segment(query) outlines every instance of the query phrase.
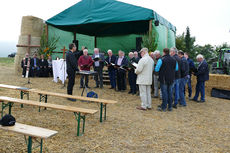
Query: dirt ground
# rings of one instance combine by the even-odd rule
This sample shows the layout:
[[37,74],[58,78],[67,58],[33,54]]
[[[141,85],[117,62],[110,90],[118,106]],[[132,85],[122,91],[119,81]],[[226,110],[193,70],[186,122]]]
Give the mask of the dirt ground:
[[[110,86],[105,86],[104,89],[92,89],[99,94],[99,98],[118,100],[118,104],[108,105],[107,110],[107,122],[99,123],[99,112],[91,116],[86,116],[86,125],[85,134],[80,137],[76,136],[76,122],[73,113],[49,109],[38,112],[38,108],[26,105],[22,109],[19,104],[15,104],[12,110],[12,115],[16,117],[17,122],[58,131],[57,135],[46,140],[44,144],[47,152],[54,153],[87,153],[92,152],[105,153],[109,152],[120,153],[179,153],[209,153],[213,152],[224,153],[230,152],[230,101],[216,98],[206,97],[206,102],[201,104],[187,100],[187,107],[175,109],[171,112],[160,112],[156,110],[157,106],[162,102],[158,99],[152,99],[153,109],[146,111],[139,111],[134,108],[140,105],[140,98],[135,95],[129,95],[127,91],[123,93],[109,89]],[[48,91],[62,93],[66,93],[66,88],[61,88],[63,84],[52,82],[52,78],[31,78],[31,84],[26,84],[27,80],[19,76],[15,76],[13,70],[13,66],[0,66],[0,83],[5,84],[21,86],[25,86],[30,88],[41,89]],[[26,152],[27,148],[24,139],[23,135],[0,130],[0,153],[17,153]],[[48,97],[48,103],[52,103],[79,107],[95,109],[99,110],[99,105],[94,103],[70,102],[63,98],[52,97]],[[19,98],[20,96],[18,91],[0,89],[0,95]],[[76,79],[76,83],[74,87],[74,95],[80,95],[82,89],[79,89],[79,79]],[[35,94],[31,94],[29,99],[38,101],[39,97]],[[94,81],[90,80],[90,88],[95,86]],[[34,152],[39,152],[39,149],[35,149]]]

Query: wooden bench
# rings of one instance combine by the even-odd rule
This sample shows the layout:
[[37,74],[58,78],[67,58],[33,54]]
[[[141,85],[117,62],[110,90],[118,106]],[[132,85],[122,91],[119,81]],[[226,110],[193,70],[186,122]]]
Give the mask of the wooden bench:
[[[42,153],[43,147],[43,139],[46,139],[57,134],[59,132],[43,128],[27,125],[19,123],[17,123],[13,126],[1,126],[0,124],[0,129],[8,131],[17,133],[22,134],[24,135],[27,146],[27,152],[30,153],[32,152],[32,145],[33,139],[37,142],[39,143],[40,151],[40,153]],[[36,140],[39,139],[40,139],[40,141]]]
[[[97,111],[98,110],[87,109],[74,107],[61,105],[51,104],[46,103],[42,103],[35,101],[19,99],[2,96],[0,96],[0,102],[2,102],[2,111],[1,115],[3,116],[4,109],[7,107],[9,107],[9,114],[11,114],[11,109],[14,103],[24,104],[29,105],[41,107],[44,107],[53,109],[62,110],[66,111],[73,112],[77,121],[77,136],[83,135],[85,127],[85,123],[86,115],[91,114],[91,115],[96,113]],[[80,133],[81,120],[81,118],[83,122],[82,133]]]
[[[96,98],[91,98],[79,96],[76,96],[59,93],[49,92],[41,90],[35,89],[31,89],[23,87],[14,86],[2,84],[0,84],[0,88],[4,88],[9,89],[19,90],[21,95],[21,99],[23,99],[24,95],[27,95],[27,99],[29,100],[29,94],[30,92],[38,94],[40,96],[39,100],[40,102],[44,101],[46,104],[48,100],[48,95],[51,96],[53,96],[65,98],[70,98],[83,101],[87,101],[96,103],[100,103],[100,115],[99,119],[101,123],[103,120],[103,112],[104,114],[104,120],[106,120],[106,108],[107,104],[114,104],[118,102],[113,100],[108,100]],[[21,107],[23,107],[23,104],[21,104]],[[40,112],[40,108],[39,106],[39,110]]]
[[103,120],[103,111],[104,113],[104,120],[106,120],[106,108],[107,104],[114,104],[118,102],[113,100],[108,100],[96,98],[91,98],[79,96],[70,95],[59,93],[49,92],[41,90],[34,89],[30,89],[27,91],[31,92],[36,93],[39,95],[40,95],[39,101],[42,102],[43,100],[46,104],[48,100],[48,95],[51,96],[53,96],[65,98],[70,98],[83,101],[87,101],[96,103],[100,103],[100,122],[104,121]]

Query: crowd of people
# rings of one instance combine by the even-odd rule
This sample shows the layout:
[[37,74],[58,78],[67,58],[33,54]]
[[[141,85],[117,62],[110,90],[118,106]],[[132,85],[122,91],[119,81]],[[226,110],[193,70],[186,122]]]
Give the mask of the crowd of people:
[[[103,68],[107,66],[111,87],[109,88],[119,92],[123,92],[129,89],[129,94],[136,95],[140,95],[141,105],[135,108],[142,110],[152,109],[152,98],[158,98],[162,99],[162,104],[158,106],[158,111],[172,111],[173,107],[176,110],[178,106],[183,107],[187,106],[185,95],[186,83],[188,88],[188,99],[198,102],[205,102],[205,83],[209,78],[209,70],[208,65],[203,56],[199,54],[196,58],[198,63],[197,69],[192,59],[189,58],[189,54],[182,51],[178,51],[175,47],[170,49],[166,48],[163,49],[163,56],[159,50],[149,53],[148,48],[142,48],[138,53],[137,51],[129,52],[128,56],[127,58],[122,50],[118,50],[118,56],[114,55],[112,50],[107,51],[108,56],[105,58],[98,48],[94,48],[94,52],[92,56],[88,56],[88,49],[83,46],[81,51],[76,51],[76,47],[74,43],[69,44],[69,50],[66,55],[68,80],[67,94],[72,95],[73,89],[75,82],[76,71],[90,71],[92,66],[96,73],[94,76],[95,84],[95,88],[103,88]],[[28,75],[34,77],[34,76],[45,77],[52,75],[52,58],[49,56],[47,61],[42,54],[39,60],[35,53],[33,58],[29,58],[29,54],[26,54],[26,57],[22,60],[21,65],[23,69],[23,77],[25,77],[28,69],[30,70]],[[89,79],[87,75],[82,75],[80,81],[80,88],[84,87],[90,88],[88,84]],[[192,92],[191,79],[193,75],[197,77],[196,91],[194,97],[192,97]],[[201,95],[200,100],[198,100],[199,94]],[[75,101],[74,99],[70,99],[68,100]],[[129,84],[129,88],[127,88],[127,84]]]
[[36,52],[33,56],[33,58],[30,58],[28,53],[26,53],[25,58],[23,58],[21,62],[21,66],[23,71],[22,72],[22,77],[46,77],[53,76],[52,67],[52,58],[53,57],[49,56],[47,61],[44,56],[45,55],[41,55],[39,60],[37,57],[37,56]]

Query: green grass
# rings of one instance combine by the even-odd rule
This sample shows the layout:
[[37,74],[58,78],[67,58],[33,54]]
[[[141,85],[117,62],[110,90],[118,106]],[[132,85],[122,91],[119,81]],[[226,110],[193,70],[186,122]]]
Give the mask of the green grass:
[[3,66],[13,65],[14,63],[14,58],[13,58],[3,57],[5,58],[0,58],[0,65]]

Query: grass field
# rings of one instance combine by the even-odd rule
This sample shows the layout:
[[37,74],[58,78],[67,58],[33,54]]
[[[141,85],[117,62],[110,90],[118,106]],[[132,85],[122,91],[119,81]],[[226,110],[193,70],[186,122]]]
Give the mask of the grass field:
[[14,58],[2,57],[0,59],[0,65],[3,66],[7,66],[11,65],[11,67],[14,63]]

